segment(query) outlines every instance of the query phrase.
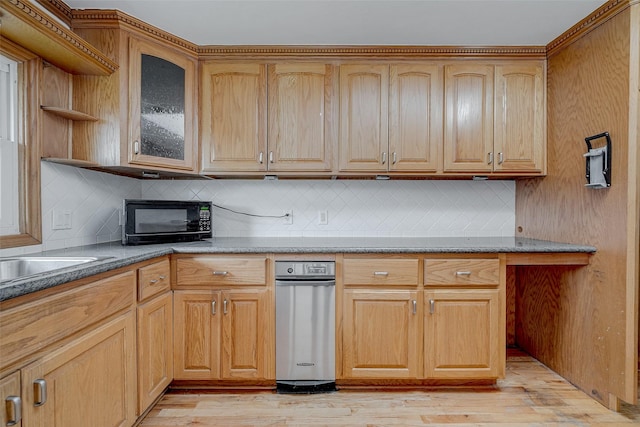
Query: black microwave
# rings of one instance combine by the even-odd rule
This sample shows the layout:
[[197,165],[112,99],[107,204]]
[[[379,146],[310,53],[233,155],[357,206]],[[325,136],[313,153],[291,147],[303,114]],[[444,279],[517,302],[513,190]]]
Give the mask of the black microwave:
[[137,200],[127,198],[123,203],[122,245],[130,245],[193,241],[212,237],[212,202],[199,201],[138,200]]

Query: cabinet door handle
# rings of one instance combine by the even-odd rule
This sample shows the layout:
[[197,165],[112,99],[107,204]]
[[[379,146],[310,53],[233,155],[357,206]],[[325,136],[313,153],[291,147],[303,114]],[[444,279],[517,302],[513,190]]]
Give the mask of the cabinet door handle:
[[211,304],[211,309],[212,315],[216,315],[216,300],[213,300]]
[[500,152],[498,154],[498,164],[502,164],[503,162],[503,154],[504,153]]
[[494,155],[493,152],[489,152],[488,155],[488,163],[486,164],[490,165],[492,164],[494,159]]
[[397,153],[395,152],[393,152],[392,157],[392,164],[394,164],[394,166],[397,162]]
[[414,315],[417,314],[417,302],[416,300],[412,300],[412,312]]
[[224,276],[228,275],[228,272],[226,271],[214,271],[211,273],[215,276]]
[[470,271],[456,271],[455,275],[458,276],[469,276],[473,273]]
[[389,275],[389,273],[385,271],[376,271],[372,274],[374,274],[374,276],[381,276],[385,277]]
[[269,156],[269,161],[270,163],[274,163],[274,158],[273,151],[270,151]]
[[7,396],[5,401],[6,405],[6,426],[10,427],[16,425],[21,422],[22,416],[22,402],[20,397],[11,395],[13,396]]
[[429,302],[429,312],[430,314],[434,314],[435,310],[435,301],[432,299],[430,299]]
[[384,164],[386,164],[387,158],[387,154],[386,152],[382,152],[382,159],[381,163]]
[[227,315],[227,309],[228,303],[226,299],[224,299],[223,302],[223,314]]
[[137,141],[134,141],[134,154],[139,154],[139,141],[135,140]]
[[263,152],[260,152],[258,158],[259,163],[262,164],[263,164]]
[[42,379],[37,379],[33,382],[34,396],[34,406],[38,407],[44,405],[47,399],[47,387],[46,380]]

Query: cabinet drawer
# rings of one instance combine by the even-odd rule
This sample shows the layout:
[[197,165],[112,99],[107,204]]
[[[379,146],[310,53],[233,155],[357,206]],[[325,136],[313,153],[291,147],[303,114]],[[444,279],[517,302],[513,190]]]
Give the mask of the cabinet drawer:
[[170,289],[170,264],[167,258],[165,260],[139,268],[138,271],[138,300],[141,301]]
[[207,286],[230,285],[266,285],[266,258],[262,256],[258,257],[220,257],[198,256],[199,257],[178,258],[176,261],[176,286],[182,286],[203,285]]
[[343,277],[345,285],[398,285],[402,286],[418,284],[418,259],[406,259],[365,258],[361,259],[344,259],[343,266]]
[[486,285],[498,286],[500,281],[500,265],[498,259],[425,259],[424,268],[425,285],[445,285],[462,286],[471,285],[473,286]]

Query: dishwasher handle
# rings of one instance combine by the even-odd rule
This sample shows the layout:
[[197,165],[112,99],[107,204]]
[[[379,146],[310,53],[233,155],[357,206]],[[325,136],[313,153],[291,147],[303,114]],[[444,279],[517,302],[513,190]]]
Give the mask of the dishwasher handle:
[[332,287],[335,286],[336,282],[335,280],[276,280],[276,286],[291,286],[295,287],[302,286],[328,287]]

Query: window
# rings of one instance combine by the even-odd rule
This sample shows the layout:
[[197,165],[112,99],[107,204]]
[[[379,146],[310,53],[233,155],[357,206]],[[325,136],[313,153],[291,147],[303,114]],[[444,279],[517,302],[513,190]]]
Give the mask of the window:
[[40,138],[38,120],[39,115],[40,77],[43,62],[37,56],[6,39],[0,37],[0,220],[0,249],[41,244],[40,145]]
[[2,172],[0,176],[0,215],[0,236],[20,234],[19,211],[19,186],[18,127],[17,69],[18,63],[0,54],[0,168]]

